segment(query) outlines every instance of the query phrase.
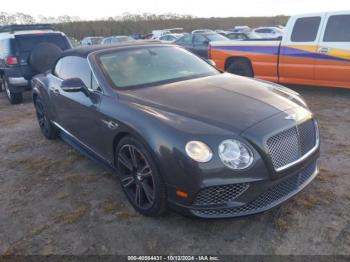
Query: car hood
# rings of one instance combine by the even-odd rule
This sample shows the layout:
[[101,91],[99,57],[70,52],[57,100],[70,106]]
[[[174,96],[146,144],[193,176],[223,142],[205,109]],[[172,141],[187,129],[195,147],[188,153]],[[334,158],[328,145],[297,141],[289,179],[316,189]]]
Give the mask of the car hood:
[[268,84],[247,78],[224,73],[219,75],[189,80],[162,85],[144,88],[129,90],[120,92],[120,99],[126,99],[131,102],[156,109],[175,114],[238,133],[276,114],[299,106],[286,96],[273,92]]

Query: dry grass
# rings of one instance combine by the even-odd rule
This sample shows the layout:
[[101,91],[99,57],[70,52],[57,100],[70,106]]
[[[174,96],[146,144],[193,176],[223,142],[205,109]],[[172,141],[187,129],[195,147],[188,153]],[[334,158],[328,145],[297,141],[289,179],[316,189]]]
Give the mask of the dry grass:
[[297,196],[293,199],[294,204],[295,204],[299,207],[309,209],[311,209],[319,205],[325,204],[329,204],[335,200],[335,194],[331,191],[318,190],[318,191],[307,193],[302,193]]
[[49,225],[48,224],[44,224],[40,226],[33,229],[32,230],[30,233],[31,236],[35,236],[40,234],[48,228],[49,228]]
[[77,152],[77,151],[71,148],[66,152],[66,154],[67,160],[71,163],[85,159],[85,157]]
[[5,150],[6,153],[16,153],[24,149],[24,145],[18,144],[12,144],[8,146]]
[[53,218],[56,223],[69,224],[73,224],[77,222],[86,214],[88,210],[87,207],[81,207],[71,211],[61,211],[57,213],[53,216]]
[[65,199],[65,198],[69,197],[69,194],[66,192],[60,191],[62,192],[60,192],[56,194],[56,198],[59,200]]
[[105,201],[100,206],[105,213],[115,215],[118,219],[119,220],[127,220],[133,218],[138,216],[134,213],[130,213],[129,211],[125,210],[125,206],[122,204],[117,204],[116,202],[112,201]]
[[105,213],[110,214],[116,214],[119,210],[120,212],[120,210],[122,206],[119,205],[112,201],[106,201],[102,203],[101,207]]

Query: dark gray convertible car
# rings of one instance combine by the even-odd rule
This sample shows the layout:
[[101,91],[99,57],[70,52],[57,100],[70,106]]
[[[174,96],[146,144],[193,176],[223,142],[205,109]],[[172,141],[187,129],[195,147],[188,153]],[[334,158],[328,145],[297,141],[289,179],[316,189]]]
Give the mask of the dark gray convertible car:
[[319,133],[317,123],[303,99],[298,94],[282,86],[220,72],[204,60],[177,46],[142,41],[110,46],[97,46],[76,48],[63,53],[51,71],[33,78],[33,96],[39,124],[43,134],[50,140],[59,136],[76,148],[113,170],[119,175],[122,187],[131,204],[142,214],[154,216],[163,214],[169,206],[185,214],[205,218],[221,218],[248,215],[265,211],[287,200],[308,185],[318,173],[317,160],[319,153]]

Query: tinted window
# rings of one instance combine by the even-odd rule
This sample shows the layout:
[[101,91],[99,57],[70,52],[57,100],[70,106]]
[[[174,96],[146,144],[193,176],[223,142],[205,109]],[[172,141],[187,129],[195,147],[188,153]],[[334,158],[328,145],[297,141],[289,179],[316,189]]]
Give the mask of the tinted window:
[[306,17],[304,18],[300,18],[296,20],[292,33],[291,41],[296,42],[312,42],[316,40],[317,35],[321,20],[321,17]]
[[193,42],[195,46],[196,45],[207,45],[209,41],[208,42],[207,38],[201,35],[195,35],[194,38]]
[[335,15],[337,16],[333,16],[329,17],[327,25],[325,32],[324,39],[325,42],[350,42],[350,15]]
[[184,37],[180,38],[177,42],[180,44],[191,45],[192,43],[192,35],[185,35]]
[[145,86],[177,81],[187,79],[191,79],[204,76],[219,74],[217,70],[201,59],[187,51],[181,48],[175,47],[151,47],[149,48],[135,48],[128,50],[112,51],[99,55],[99,60],[105,75],[109,78],[116,88],[140,87]]
[[20,51],[27,52],[31,51],[35,46],[43,42],[46,42],[54,44],[58,46],[63,50],[67,49],[69,47],[67,39],[63,36],[58,34],[53,34],[51,35],[17,35],[16,38],[17,44],[19,48]]
[[229,34],[225,37],[229,37],[228,38],[233,40],[238,38],[238,34],[232,33],[234,34]]
[[70,56],[72,57],[65,57],[60,60],[57,64],[56,66],[58,70],[57,75],[60,78],[64,80],[66,79],[75,78],[80,78],[88,88],[92,89],[92,73],[87,61],[85,58]]

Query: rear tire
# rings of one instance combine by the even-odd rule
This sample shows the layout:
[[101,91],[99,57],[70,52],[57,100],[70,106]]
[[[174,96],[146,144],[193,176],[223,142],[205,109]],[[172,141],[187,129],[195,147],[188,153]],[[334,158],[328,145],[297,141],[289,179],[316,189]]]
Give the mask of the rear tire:
[[2,85],[8,99],[11,104],[18,104],[23,102],[23,94],[21,93],[14,93],[11,89],[9,84],[5,77],[3,77],[2,80]]
[[165,184],[161,175],[158,171],[156,164],[147,148],[143,144],[133,137],[127,136],[120,141],[115,152],[115,161],[123,191],[131,204],[138,212],[146,216],[161,216],[167,211],[167,197]]
[[40,98],[38,97],[37,97],[34,102],[38,122],[42,133],[47,139],[52,140],[57,138],[58,136],[58,129],[52,123],[47,113],[47,111]]
[[227,72],[238,75],[243,76],[249,77],[253,77],[254,75],[253,70],[251,64],[248,60],[239,58],[240,59],[235,59],[230,62],[227,68]]

